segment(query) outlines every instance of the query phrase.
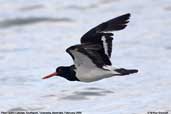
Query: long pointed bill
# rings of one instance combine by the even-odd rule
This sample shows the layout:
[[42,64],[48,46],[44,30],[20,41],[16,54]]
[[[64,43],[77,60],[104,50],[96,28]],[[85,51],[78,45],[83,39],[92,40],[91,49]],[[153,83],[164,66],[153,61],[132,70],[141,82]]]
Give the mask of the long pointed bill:
[[46,79],[57,75],[57,73],[55,72],[53,73],[48,75],[42,78],[42,79]]

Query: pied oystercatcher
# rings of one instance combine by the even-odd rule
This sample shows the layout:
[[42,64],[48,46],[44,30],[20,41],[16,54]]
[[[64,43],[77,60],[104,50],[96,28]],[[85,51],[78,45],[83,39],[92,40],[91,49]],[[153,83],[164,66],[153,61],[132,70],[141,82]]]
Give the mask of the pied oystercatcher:
[[88,31],[87,33],[82,36],[81,40],[81,44],[75,45],[70,47],[66,49],[66,52],[69,53],[72,58],[74,62],[74,64],[70,66],[61,66],[57,68],[56,67],[56,72],[53,73],[42,78],[45,79],[55,76],[59,76],[65,78],[70,81],[71,81],[91,82],[106,78],[114,76],[119,76],[128,75],[133,73],[137,73],[138,71],[137,69],[133,69],[117,68],[112,67],[112,64],[110,60],[112,50],[112,46],[113,34],[110,32],[124,29],[127,25],[125,25],[129,22],[128,20],[130,17],[130,13],[128,13],[102,23]]

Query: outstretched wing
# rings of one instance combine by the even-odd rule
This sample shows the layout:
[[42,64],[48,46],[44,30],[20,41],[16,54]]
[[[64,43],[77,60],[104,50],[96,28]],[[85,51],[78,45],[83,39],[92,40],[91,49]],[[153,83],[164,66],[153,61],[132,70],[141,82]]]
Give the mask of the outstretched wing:
[[112,49],[112,44],[113,36],[112,38],[113,34],[109,32],[114,31],[125,29],[124,28],[128,25],[125,25],[129,22],[128,19],[130,18],[130,14],[129,13],[124,15],[123,15],[115,18],[108,21],[104,22],[88,31],[87,33],[83,35],[81,39],[81,43],[96,43],[101,45],[102,47],[103,54],[104,52],[109,58],[111,57]]
[[101,45],[97,44],[83,44],[79,45],[75,45],[70,47],[65,51],[68,52],[70,54],[73,59],[74,63],[77,68],[81,66],[86,68],[90,68],[90,69],[94,67],[98,67],[101,68],[106,65],[111,65],[111,63],[108,57],[104,54],[100,52],[101,48],[102,48]]

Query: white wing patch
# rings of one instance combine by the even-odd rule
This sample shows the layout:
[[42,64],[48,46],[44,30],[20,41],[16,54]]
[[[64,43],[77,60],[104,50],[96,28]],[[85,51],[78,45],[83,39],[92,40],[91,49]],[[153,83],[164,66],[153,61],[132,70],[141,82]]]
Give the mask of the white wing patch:
[[107,56],[109,56],[108,51],[108,47],[105,36],[102,36],[102,39],[104,51]]

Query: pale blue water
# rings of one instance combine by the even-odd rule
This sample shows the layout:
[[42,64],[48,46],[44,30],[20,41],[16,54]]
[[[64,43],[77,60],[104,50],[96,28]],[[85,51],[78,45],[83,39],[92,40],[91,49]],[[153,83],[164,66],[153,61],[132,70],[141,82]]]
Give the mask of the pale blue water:
[[[0,111],[82,111],[83,113],[98,114],[101,112],[121,114],[144,114],[150,111],[167,111],[171,112],[171,104],[170,106],[171,96],[171,41],[170,37],[171,35],[171,0],[146,0],[140,1],[134,0],[130,1],[118,0],[78,0],[74,1],[70,0],[66,1],[56,0],[36,0],[0,0],[0,74]],[[115,77],[92,83],[70,82],[62,78],[52,78],[48,80],[43,80],[40,78],[49,73],[54,72],[57,66],[64,65],[68,65],[72,64],[72,59],[65,51],[66,48],[72,45],[79,43],[80,37],[91,28],[102,22],[128,12],[132,14],[128,27],[122,31],[116,32],[114,34],[113,51],[112,58],[113,66],[129,68],[138,68],[140,72],[136,74],[125,77]]]

